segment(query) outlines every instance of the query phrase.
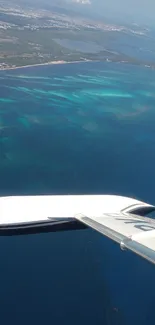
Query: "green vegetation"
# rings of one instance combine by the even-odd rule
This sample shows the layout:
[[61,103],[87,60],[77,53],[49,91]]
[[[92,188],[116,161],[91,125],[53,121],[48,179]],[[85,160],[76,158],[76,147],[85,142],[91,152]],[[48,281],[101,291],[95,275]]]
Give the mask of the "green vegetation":
[[[54,39],[57,38],[63,38],[63,33],[58,32],[49,30],[19,30],[12,29],[1,32],[0,37],[0,64],[4,63],[11,66],[12,65],[20,66],[25,65],[42,63],[50,61],[55,61],[59,60],[72,61],[81,59],[82,53],[75,50],[70,50],[58,44]],[[68,33],[69,38],[70,33]],[[67,37],[67,34],[64,36]]]
[[[20,19],[9,15],[5,15],[6,24],[9,24],[10,17],[12,17],[10,24],[14,23],[15,25],[10,25],[5,29],[0,29],[0,69],[16,66],[23,66],[37,64],[41,64],[53,61],[65,61],[67,62],[89,60],[101,60],[124,61],[128,63],[143,64],[149,65],[149,63],[138,60],[120,53],[111,52],[103,49],[108,47],[109,44],[116,40],[119,34],[114,32],[108,32],[104,30],[93,29],[83,26],[79,28],[60,28],[59,26],[60,20],[56,21],[57,27],[44,28],[37,25],[34,19],[20,17]],[[81,50],[76,49],[76,45],[72,46],[72,49],[68,48],[67,43],[60,44],[62,40],[69,40],[71,43],[77,41],[88,43],[89,52],[87,53]],[[96,46],[101,47],[95,52],[90,50],[89,45],[90,42]],[[47,20],[45,19],[40,21],[47,24],[48,20]],[[26,28],[25,23],[29,25]],[[56,40],[60,41],[59,45]],[[65,23],[67,27],[67,22],[65,22]],[[4,19],[4,14],[2,18]]]

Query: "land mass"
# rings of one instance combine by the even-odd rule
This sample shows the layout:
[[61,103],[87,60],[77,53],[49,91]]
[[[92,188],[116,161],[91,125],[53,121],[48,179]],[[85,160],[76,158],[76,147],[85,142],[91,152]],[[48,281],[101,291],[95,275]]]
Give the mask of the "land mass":
[[137,58],[132,54],[129,55],[122,50],[116,50],[116,45],[122,35],[125,37],[137,37],[138,40],[143,37],[147,39],[149,31],[147,27],[141,27],[135,24],[130,26],[114,25],[105,23],[101,20],[92,20],[71,12],[53,9],[45,9],[36,7],[32,7],[23,3],[22,5],[16,0],[12,1],[6,0],[0,0],[0,69],[6,69],[33,65],[55,63],[59,62],[92,61],[100,60],[138,64],[144,65],[148,67],[155,67],[155,60],[150,62],[149,60]]

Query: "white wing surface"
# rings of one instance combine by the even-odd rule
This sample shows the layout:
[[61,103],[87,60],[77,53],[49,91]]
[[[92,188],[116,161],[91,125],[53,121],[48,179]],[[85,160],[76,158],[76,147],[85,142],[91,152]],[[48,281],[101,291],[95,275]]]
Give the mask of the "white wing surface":
[[80,229],[90,227],[120,244],[122,249],[129,249],[148,260],[155,263],[155,220],[143,217],[155,210],[154,206],[136,199],[112,195],[82,195],[48,196],[22,196],[0,197],[0,235],[11,235],[58,231],[65,230]]

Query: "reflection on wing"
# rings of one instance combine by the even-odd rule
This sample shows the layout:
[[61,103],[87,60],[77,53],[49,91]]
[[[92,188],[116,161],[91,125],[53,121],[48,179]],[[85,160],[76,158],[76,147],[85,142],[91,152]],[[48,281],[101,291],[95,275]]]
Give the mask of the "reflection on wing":
[[103,214],[99,217],[92,216],[88,216],[81,214],[76,215],[76,219],[82,222],[86,225],[94,229],[100,233],[120,244],[121,249],[128,249],[130,250],[151,262],[155,264],[155,221],[152,219],[139,216],[133,214],[125,213],[120,213],[116,214],[112,213]]

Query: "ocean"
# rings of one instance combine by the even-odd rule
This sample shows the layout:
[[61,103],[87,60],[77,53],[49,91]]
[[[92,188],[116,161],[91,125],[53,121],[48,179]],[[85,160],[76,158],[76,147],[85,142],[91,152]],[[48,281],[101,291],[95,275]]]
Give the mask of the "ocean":
[[[130,196],[154,204],[155,160],[155,71],[144,67],[120,63],[87,62],[26,68],[0,72],[0,195],[67,194],[116,194]],[[1,323],[6,325],[12,322],[17,324],[74,324],[137,325],[154,324],[155,314],[154,266],[128,252],[123,253],[117,245],[91,230],[83,230],[69,232],[0,238],[1,269],[0,274],[0,301]]]

